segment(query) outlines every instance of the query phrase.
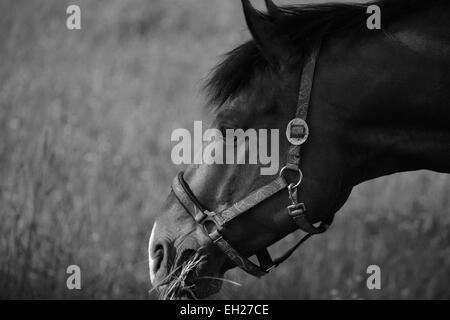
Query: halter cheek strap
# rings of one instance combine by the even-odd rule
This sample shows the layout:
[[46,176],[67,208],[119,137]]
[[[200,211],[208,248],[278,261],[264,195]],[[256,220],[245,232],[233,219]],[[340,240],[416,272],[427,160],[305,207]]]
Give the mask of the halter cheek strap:
[[300,168],[301,152],[301,147],[307,140],[309,136],[309,128],[306,121],[310,103],[314,76],[322,41],[320,36],[308,55],[304,63],[300,82],[297,109],[295,117],[287,126],[286,134],[289,141],[292,145],[288,151],[286,165],[280,172],[281,175],[288,171],[292,171],[298,174],[300,180],[295,184],[289,184],[288,189],[292,205],[288,207],[288,213],[299,228],[307,233],[316,234],[325,232],[330,225],[326,222],[317,227],[311,224],[307,218],[306,211],[306,205],[298,200],[298,190],[303,178],[303,174]]

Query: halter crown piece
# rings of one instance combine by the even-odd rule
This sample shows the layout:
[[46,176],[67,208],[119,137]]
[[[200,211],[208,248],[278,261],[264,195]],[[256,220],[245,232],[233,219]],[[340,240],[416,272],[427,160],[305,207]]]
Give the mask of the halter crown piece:
[[[266,274],[272,269],[288,259],[300,245],[313,235],[325,232],[332,221],[323,222],[317,227],[310,223],[306,214],[307,209],[304,203],[298,201],[298,191],[303,179],[303,174],[300,168],[300,156],[301,146],[307,141],[309,134],[309,129],[306,121],[309,107],[315,70],[322,41],[322,37],[318,37],[308,54],[302,69],[298,102],[295,118],[287,125],[286,136],[291,145],[287,154],[286,166],[281,169],[278,177],[268,184],[258,189],[229,208],[218,212],[207,211],[194,194],[183,177],[183,171],[173,180],[172,189],[177,199],[198,224],[202,225],[204,232],[208,235],[212,242],[222,250],[234,264],[253,276],[260,277]],[[260,265],[258,266],[235,250],[223,236],[221,232],[229,222],[284,189],[287,189],[291,203],[287,208],[287,213],[299,228],[307,233],[303,238],[282,256],[273,261],[266,247],[255,254]],[[294,182],[288,182],[286,175],[289,171],[294,173],[298,176],[298,180]]]

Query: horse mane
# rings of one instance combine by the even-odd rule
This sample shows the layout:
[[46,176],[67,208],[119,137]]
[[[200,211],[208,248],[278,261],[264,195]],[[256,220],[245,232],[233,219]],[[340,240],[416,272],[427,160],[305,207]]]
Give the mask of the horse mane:
[[[382,22],[384,29],[391,22],[405,14],[431,6],[440,0],[379,0],[366,3],[333,3],[292,5],[278,7],[282,14],[276,17],[276,33],[289,39],[292,45],[300,49],[325,25],[329,26],[327,35],[340,32],[344,34],[362,34],[375,31],[367,30],[366,23],[368,16],[366,11],[368,6],[375,4],[381,8]],[[208,106],[214,106],[219,107],[236,97],[246,88],[257,73],[270,68],[269,62],[264,57],[254,40],[249,40],[224,55],[220,63],[213,68],[204,86],[208,99]],[[266,19],[274,19],[267,13],[259,12]]]

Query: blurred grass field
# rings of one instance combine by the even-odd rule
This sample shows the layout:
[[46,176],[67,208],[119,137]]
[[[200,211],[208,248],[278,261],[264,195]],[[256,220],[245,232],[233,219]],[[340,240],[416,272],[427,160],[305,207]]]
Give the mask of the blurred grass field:
[[[193,120],[202,119],[204,101],[199,91],[201,81],[222,54],[248,37],[238,1],[208,0],[85,0],[81,1],[53,0],[32,1],[20,0],[0,0],[0,132],[0,298],[127,299],[152,299],[148,276],[147,243],[154,216],[168,192],[171,179],[179,169],[170,160],[170,135],[173,129],[181,127],[191,128]],[[285,264],[263,280],[252,279],[238,270],[226,275],[242,284],[242,288],[224,284],[224,291],[215,298],[329,299],[413,299],[450,299],[450,176],[427,172],[396,174],[357,187],[328,233],[313,239]],[[65,10],[69,4],[79,4],[82,11],[82,31],[67,31]],[[82,291],[66,290],[66,267],[73,264],[80,265],[82,272]],[[380,265],[382,272],[382,291],[369,291],[366,287],[366,268],[372,264]],[[295,240],[291,236],[273,249],[277,250]]]

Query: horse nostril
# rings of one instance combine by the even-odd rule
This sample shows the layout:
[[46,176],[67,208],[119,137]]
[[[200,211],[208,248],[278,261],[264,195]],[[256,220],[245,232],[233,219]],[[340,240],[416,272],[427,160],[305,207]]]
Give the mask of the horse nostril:
[[161,267],[163,261],[164,255],[164,249],[162,245],[158,245],[154,248],[153,253],[153,268],[155,273],[159,272],[158,271]]
[[167,275],[169,267],[168,259],[169,253],[169,243],[165,241],[160,242],[155,242],[150,244],[149,256],[150,262],[150,277],[153,284],[157,283]]
[[162,240],[158,234],[157,226],[156,222],[153,226],[151,234],[149,241],[149,245],[148,249],[149,257],[150,280],[154,285],[158,283],[167,274],[168,270],[168,263],[167,263],[169,252],[169,244],[166,240]]

